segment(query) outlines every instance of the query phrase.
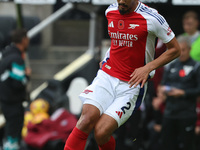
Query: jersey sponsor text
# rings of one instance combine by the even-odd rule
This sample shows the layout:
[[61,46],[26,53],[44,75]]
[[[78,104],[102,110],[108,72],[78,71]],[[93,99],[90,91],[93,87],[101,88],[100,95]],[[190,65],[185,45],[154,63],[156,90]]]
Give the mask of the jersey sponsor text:
[[132,34],[126,33],[120,33],[119,31],[115,32],[112,32],[108,31],[109,34],[111,39],[112,39],[113,45],[115,46],[119,46],[123,47],[121,46],[133,47],[133,41],[137,41],[138,39],[138,35],[134,34],[136,35]]

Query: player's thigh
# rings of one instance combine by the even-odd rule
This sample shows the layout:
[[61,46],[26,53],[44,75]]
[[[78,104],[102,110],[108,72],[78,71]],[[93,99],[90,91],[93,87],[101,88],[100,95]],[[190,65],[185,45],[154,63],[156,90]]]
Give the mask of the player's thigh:
[[82,111],[81,116],[77,124],[77,127],[83,131],[84,131],[87,133],[89,133],[96,123],[101,115],[102,115],[107,108],[111,105],[113,101],[113,97],[108,90],[104,87],[97,85],[94,82],[92,85],[86,88],[86,91],[91,91],[88,93],[82,93],[80,96],[80,97],[83,102],[83,107]]
[[92,84],[87,87],[79,96],[79,97],[83,102],[83,104],[90,104],[96,107],[100,110],[100,114],[103,114],[106,109],[111,105],[114,100],[114,95],[113,88],[114,88],[112,83],[113,83],[110,79],[110,77],[102,71],[99,71],[97,76],[94,80]]
[[113,103],[108,108],[104,113],[112,117],[117,122],[118,126],[119,127],[126,122],[137,108],[138,108],[142,101],[144,95],[140,96],[140,89],[132,89],[134,90],[130,90],[129,93],[123,94],[119,97],[115,99]]

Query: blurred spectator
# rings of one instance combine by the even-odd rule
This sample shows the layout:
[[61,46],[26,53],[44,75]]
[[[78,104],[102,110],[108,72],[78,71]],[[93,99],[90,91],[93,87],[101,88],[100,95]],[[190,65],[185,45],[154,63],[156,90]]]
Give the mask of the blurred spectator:
[[188,36],[191,43],[191,49],[190,54],[193,59],[197,61],[200,61],[200,31],[198,30],[199,24],[199,18],[198,14],[194,11],[190,11],[186,12],[183,16],[183,28],[185,33],[184,33],[180,36]]
[[200,97],[198,97],[197,102],[197,116],[198,118],[197,119],[195,131],[196,136],[196,140],[197,150],[200,150],[200,142],[199,144],[200,138]]
[[[185,33],[181,35],[187,36],[189,37],[191,44],[191,49],[190,54],[193,59],[197,61],[200,61],[200,31],[198,30],[199,26],[199,17],[197,13],[193,11],[189,11],[185,13],[183,17],[183,26]],[[195,130],[197,137],[199,137],[200,131],[200,119],[198,119],[197,122],[197,126]],[[197,105],[197,110],[199,110],[199,105]],[[199,148],[196,149],[200,149],[200,146]],[[199,100],[200,98],[200,97],[198,98]],[[199,104],[198,102],[197,104]],[[197,112],[198,114],[198,111]]]
[[196,121],[197,117],[196,110],[196,99],[200,92],[200,64],[197,62],[191,59],[189,54],[190,52],[190,43],[187,36],[180,36],[178,39],[181,49],[181,56],[167,67],[164,72],[162,82],[161,81],[162,86],[160,88],[160,93],[162,96],[160,103],[165,100],[165,94],[166,96],[166,105],[163,118],[162,127],[162,138],[163,145],[162,150],[175,150],[179,149],[190,150],[195,150],[195,133],[194,135]]
[[27,36],[27,31],[24,29],[16,29],[11,35],[12,43],[3,50],[0,65],[0,96],[1,108],[2,112],[5,117],[6,121],[5,130],[5,141],[3,145],[3,149],[6,150],[18,150],[20,146],[21,132],[23,124],[24,114],[24,109],[22,105],[22,103],[26,98],[26,87],[28,79],[28,77],[31,73],[30,69],[26,68],[24,60],[25,52],[27,49],[29,45],[29,39]]

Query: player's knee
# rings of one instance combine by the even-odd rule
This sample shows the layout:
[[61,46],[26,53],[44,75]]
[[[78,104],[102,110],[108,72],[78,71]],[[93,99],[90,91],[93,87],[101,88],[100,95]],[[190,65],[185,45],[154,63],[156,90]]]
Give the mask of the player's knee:
[[94,134],[95,135],[95,139],[98,145],[102,145],[109,141],[109,137],[106,132],[107,131],[101,128],[95,127]]
[[98,120],[99,120],[100,116],[99,110],[95,107],[91,105],[84,105],[83,108],[81,116],[78,121],[77,123],[77,127],[81,130],[87,132],[85,133],[89,133],[94,127]]
[[94,127],[99,118],[99,115],[95,115],[94,113],[83,113],[78,121],[77,126],[79,129],[88,133],[91,132],[91,131]]
[[81,116],[77,124],[77,127],[83,131],[86,131],[84,130],[88,131],[93,129],[94,128],[95,120],[90,117],[91,116],[84,115],[82,116]]

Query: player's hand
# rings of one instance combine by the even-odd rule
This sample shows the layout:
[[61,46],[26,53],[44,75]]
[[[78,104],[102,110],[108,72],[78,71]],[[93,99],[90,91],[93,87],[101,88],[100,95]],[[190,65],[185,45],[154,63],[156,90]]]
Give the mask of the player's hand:
[[134,84],[134,88],[135,87],[141,83],[141,87],[142,89],[144,85],[148,78],[150,71],[148,67],[144,66],[145,67],[142,67],[135,69],[133,73],[130,75],[131,78],[128,83],[129,84],[131,85],[129,87],[131,88]]

